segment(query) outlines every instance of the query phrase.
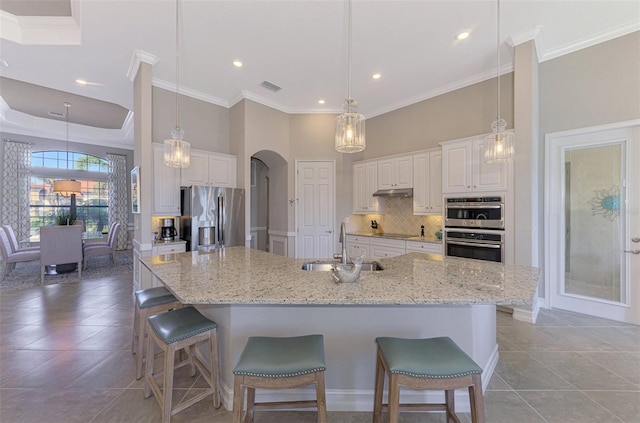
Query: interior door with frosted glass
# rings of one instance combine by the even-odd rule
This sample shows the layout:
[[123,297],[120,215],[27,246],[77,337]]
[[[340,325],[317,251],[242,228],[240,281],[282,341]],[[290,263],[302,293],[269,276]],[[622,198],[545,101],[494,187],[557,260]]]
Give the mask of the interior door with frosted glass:
[[559,183],[550,185],[551,208],[557,211],[551,213],[551,224],[558,230],[550,233],[550,242],[551,290],[551,307],[558,308],[627,322],[640,323],[640,237],[639,174],[640,152],[637,126],[629,128],[595,132],[562,137],[551,144],[551,158],[555,174],[550,177]]

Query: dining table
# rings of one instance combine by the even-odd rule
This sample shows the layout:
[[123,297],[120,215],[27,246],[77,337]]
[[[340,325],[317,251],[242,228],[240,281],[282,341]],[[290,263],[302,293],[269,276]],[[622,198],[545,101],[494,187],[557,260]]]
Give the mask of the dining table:
[[[47,266],[46,267],[45,271],[48,275],[72,272],[76,270],[77,264],[75,263],[63,263],[59,264]],[[83,243],[94,240],[104,239],[103,233],[96,231],[84,231],[82,234],[82,239]],[[20,241],[20,245],[39,246],[40,242],[40,235],[39,232],[32,235],[28,238]]]

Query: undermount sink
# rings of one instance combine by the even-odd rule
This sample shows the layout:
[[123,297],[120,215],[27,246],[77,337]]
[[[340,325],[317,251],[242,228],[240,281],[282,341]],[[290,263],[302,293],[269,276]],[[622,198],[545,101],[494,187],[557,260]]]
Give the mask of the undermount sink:
[[[341,262],[335,261],[309,261],[302,264],[302,270],[309,271],[332,271],[337,264],[341,264]],[[376,261],[371,261],[369,262],[363,262],[361,270],[364,271],[380,271],[385,269],[381,264]]]

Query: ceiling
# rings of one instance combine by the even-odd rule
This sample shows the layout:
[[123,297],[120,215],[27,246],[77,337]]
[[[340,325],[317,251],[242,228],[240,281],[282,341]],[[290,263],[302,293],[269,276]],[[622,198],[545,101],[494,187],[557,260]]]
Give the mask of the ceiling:
[[[70,117],[77,141],[133,146],[131,110],[133,106],[133,84],[128,75],[137,50],[158,61],[153,67],[153,85],[175,91],[176,72],[175,1],[166,0],[72,0],[30,1],[2,0],[0,6],[0,124],[5,132],[64,139],[64,117],[50,116],[49,111],[64,113],[64,101],[72,102]],[[340,113],[342,100],[347,96],[347,3],[343,1],[201,0],[180,1],[180,93],[229,108],[244,97],[288,113]],[[360,112],[368,118],[490,78],[496,75],[496,1],[441,0],[387,1],[353,0],[352,96],[358,100]],[[640,29],[640,1],[627,1],[501,0],[501,73],[512,70],[513,46],[534,39],[542,62]],[[276,93],[261,86],[264,80],[283,88]],[[454,37],[465,29],[471,34],[462,42]],[[233,67],[232,60],[242,60],[243,68]],[[370,77],[375,73],[383,75],[378,81]],[[86,80],[88,84],[77,84],[76,79]]]

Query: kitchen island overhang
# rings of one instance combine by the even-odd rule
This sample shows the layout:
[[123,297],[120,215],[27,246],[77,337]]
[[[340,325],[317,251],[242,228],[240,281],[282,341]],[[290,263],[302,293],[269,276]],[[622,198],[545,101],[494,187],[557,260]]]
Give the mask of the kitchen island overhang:
[[[248,336],[293,336],[321,332],[325,337],[327,405],[329,410],[356,411],[372,411],[375,361],[375,338],[379,336],[418,338],[449,336],[483,368],[483,386],[487,386],[498,359],[495,320],[495,305],[520,305],[533,303],[540,271],[534,268],[454,258],[430,259],[428,255],[413,253],[380,261],[386,270],[378,272],[363,272],[359,281],[353,284],[336,284],[329,272],[311,272],[302,270],[303,259],[293,259],[242,247],[233,247],[206,252],[194,252],[141,258],[142,263],[152,272],[154,284],[164,284],[184,304],[195,304],[202,313],[218,323],[224,403],[228,409],[232,405],[233,368]],[[307,395],[308,390],[258,392],[258,400],[286,400],[294,396]],[[405,392],[402,401],[438,400],[440,393]],[[468,410],[468,397],[465,391],[456,396],[457,410]]]

